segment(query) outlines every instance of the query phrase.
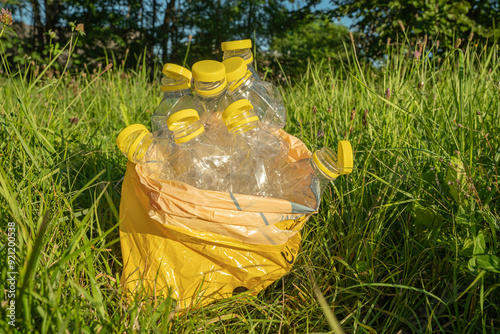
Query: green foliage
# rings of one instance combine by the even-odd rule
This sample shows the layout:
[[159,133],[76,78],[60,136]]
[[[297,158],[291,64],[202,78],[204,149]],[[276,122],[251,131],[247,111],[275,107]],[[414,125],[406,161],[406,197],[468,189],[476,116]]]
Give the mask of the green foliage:
[[452,1],[440,0],[422,1],[414,0],[410,1],[378,0],[330,0],[336,9],[329,12],[333,17],[346,16],[354,19],[354,27],[360,34],[359,43],[366,55],[375,58],[381,57],[385,49],[385,45],[388,38],[393,38],[401,23],[409,35],[422,37],[426,35],[431,39],[442,41],[441,48],[452,49],[456,39],[466,40],[472,31],[480,42],[497,40],[500,36],[500,29],[497,25],[500,21],[500,7],[498,1],[484,1],[466,0]]
[[[333,61],[336,65],[346,58],[343,40],[348,36],[348,32],[347,28],[333,23],[327,18],[316,18],[313,16],[308,16],[283,34],[273,38],[269,49],[278,51],[277,58],[283,67],[286,73],[296,78],[306,72],[309,62],[317,64],[323,61]],[[273,63],[273,73],[280,73],[279,68]]]
[[220,48],[221,43],[228,40],[246,39],[251,38],[255,35],[257,39],[257,44],[264,44],[283,30],[283,26],[290,17],[284,1],[274,0],[226,0],[217,2],[203,1],[195,1],[185,8],[190,15],[185,23],[188,28],[194,30],[190,56],[194,61],[210,58],[218,60],[222,59]]
[[293,18],[285,0],[242,0],[206,1],[184,1],[170,0],[165,2],[128,0],[124,1],[81,0],[71,1],[48,2],[44,7],[38,1],[20,1],[19,6],[8,5],[16,14],[26,13],[22,8],[31,7],[31,13],[35,26],[30,29],[17,21],[17,27],[22,34],[5,45],[8,53],[17,59],[8,58],[10,62],[22,62],[26,53],[35,61],[49,63],[50,43],[65,45],[69,40],[72,22],[85,25],[85,36],[76,43],[71,65],[79,69],[104,59],[113,58],[114,62],[119,64],[123,61],[127,67],[134,68],[137,55],[145,56],[147,64],[151,66],[160,61],[182,64],[189,43],[190,47],[188,66],[199,60],[206,59],[223,59],[219,44],[228,40],[255,38],[260,45],[267,45],[272,37],[287,29],[293,22]]

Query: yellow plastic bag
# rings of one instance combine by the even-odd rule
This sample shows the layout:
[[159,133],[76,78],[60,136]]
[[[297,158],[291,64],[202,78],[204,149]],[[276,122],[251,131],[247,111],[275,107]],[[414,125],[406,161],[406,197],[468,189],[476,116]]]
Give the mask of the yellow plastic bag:
[[[170,295],[178,301],[180,308],[203,305],[247,290],[254,295],[287,273],[295,261],[301,240],[300,230],[315,210],[280,199],[268,198],[201,190],[177,181],[156,181],[145,176],[140,166],[129,162],[122,187],[122,195],[120,207],[120,236],[124,267],[121,280],[128,291],[140,291],[149,295]],[[280,130],[279,134],[290,143],[288,162],[309,158],[312,154],[300,140]]]

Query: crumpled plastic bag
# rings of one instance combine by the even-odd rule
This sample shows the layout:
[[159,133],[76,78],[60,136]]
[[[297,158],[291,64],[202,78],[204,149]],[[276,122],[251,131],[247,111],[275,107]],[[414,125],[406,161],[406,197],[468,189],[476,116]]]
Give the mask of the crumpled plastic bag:
[[[300,229],[316,210],[280,199],[201,190],[177,181],[160,181],[148,178],[141,166],[129,162],[122,187],[122,194],[120,206],[120,239],[124,265],[121,281],[126,290],[152,296],[171,296],[178,301],[180,309],[203,305],[249,290],[249,294],[254,295],[287,273],[295,262],[301,241]],[[279,129],[279,134],[290,144],[288,162],[309,158],[312,152],[298,139]]]

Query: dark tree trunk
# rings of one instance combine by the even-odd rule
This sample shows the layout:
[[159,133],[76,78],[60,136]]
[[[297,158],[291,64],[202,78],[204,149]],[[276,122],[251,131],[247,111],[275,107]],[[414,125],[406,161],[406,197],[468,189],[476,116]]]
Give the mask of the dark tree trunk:
[[55,0],[44,0],[45,10],[45,18],[46,16],[45,29],[47,31],[51,29],[51,30],[56,31],[56,26],[60,17],[61,12],[62,8],[62,3]]
[[43,50],[44,40],[44,27],[41,20],[40,9],[40,5],[37,0],[31,0],[31,4],[33,12],[33,28],[31,37],[34,41],[33,45],[36,46],[33,48],[39,51]]
[[165,15],[161,29],[162,35],[160,39],[162,44],[162,58],[163,62],[172,61],[177,58],[175,47],[177,34],[177,19],[176,0],[169,0],[167,3],[167,7],[165,11]]

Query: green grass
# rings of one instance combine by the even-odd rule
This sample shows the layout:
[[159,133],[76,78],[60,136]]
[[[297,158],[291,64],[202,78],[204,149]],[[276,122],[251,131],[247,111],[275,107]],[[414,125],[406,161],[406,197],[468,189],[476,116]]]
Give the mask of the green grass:
[[[331,331],[337,318],[345,333],[496,333],[500,331],[499,194],[500,143],[499,62],[498,48],[473,47],[473,42],[438,58],[428,59],[430,46],[418,60],[408,55],[412,51],[406,42],[387,47],[387,61],[376,69],[359,62],[347,45],[348,62],[340,64],[311,64],[301,80],[283,89],[289,118],[286,130],[302,139],[312,151],[323,146],[336,147],[338,140],[349,139],[355,151],[355,169],[350,176],[340,178],[326,191],[319,212],[305,226],[300,254],[290,273],[253,298],[236,297],[187,313],[177,312],[171,300],[129,296],[120,289],[120,275],[123,267],[118,236],[118,208],[126,160],[117,149],[114,141],[121,128],[133,123],[148,124],[161,96],[157,82],[152,82],[144,65],[128,71],[116,65],[110,69],[94,67],[83,73],[54,74],[50,66],[34,76],[36,65],[6,70],[0,81],[0,219],[1,223],[0,282],[7,282],[7,222],[16,222],[18,273],[16,277],[16,325],[20,332],[61,333],[71,332],[238,333],[310,333]],[[0,326],[4,332],[12,331],[6,313],[6,290],[0,290]]]

